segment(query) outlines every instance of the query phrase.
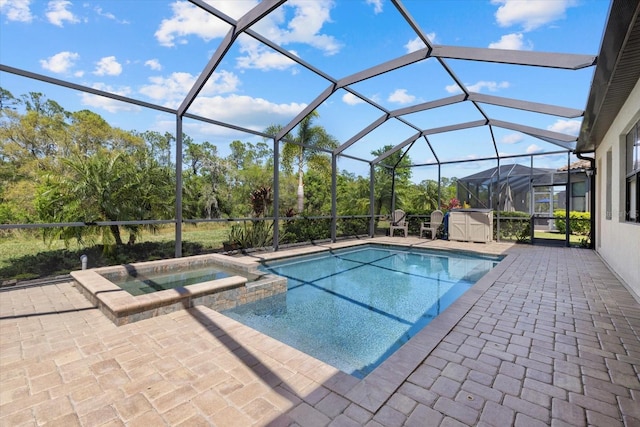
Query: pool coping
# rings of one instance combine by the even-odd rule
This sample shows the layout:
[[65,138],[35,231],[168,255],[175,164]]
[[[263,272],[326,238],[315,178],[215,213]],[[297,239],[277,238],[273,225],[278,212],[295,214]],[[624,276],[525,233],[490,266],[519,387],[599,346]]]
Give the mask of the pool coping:
[[[477,282],[412,338],[349,391],[346,396],[354,402],[371,411],[377,411],[386,401],[402,384],[457,324],[517,257],[513,255],[506,255],[504,259]],[[370,393],[375,389],[375,394]]]
[[[301,255],[308,255],[321,252],[370,244],[384,245],[452,252],[459,252],[497,256],[503,256],[502,260],[426,326],[364,378],[359,379],[309,355],[328,370],[334,370],[338,373],[325,385],[355,403],[372,412],[376,412],[397,390],[422,363],[436,347],[515,260],[518,256],[514,254],[503,253],[499,254],[472,250],[460,250],[453,248],[444,248],[426,244],[424,240],[412,240],[408,242],[382,238],[353,242],[343,242],[300,248],[290,251],[245,255],[251,259],[245,262],[256,262],[256,258],[262,261],[279,260]],[[479,248],[484,244],[478,244]]]

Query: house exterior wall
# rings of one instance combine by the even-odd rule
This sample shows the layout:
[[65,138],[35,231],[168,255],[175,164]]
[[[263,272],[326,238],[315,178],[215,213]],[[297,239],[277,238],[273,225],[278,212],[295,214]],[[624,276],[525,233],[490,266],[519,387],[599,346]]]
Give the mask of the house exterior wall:
[[[597,182],[596,227],[599,228],[596,239],[596,250],[614,272],[623,279],[635,294],[640,299],[640,224],[625,222],[625,162],[624,137],[640,117],[640,80],[639,80],[602,141],[596,147]],[[607,166],[610,162],[611,167],[610,215],[607,215]],[[611,162],[607,161],[607,154],[611,150]]]

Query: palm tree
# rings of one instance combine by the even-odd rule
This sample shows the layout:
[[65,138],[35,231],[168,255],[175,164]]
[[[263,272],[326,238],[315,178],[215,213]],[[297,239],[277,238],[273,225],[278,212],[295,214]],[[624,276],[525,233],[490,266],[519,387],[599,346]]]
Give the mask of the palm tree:
[[[171,170],[161,166],[145,152],[130,154],[119,151],[102,151],[89,157],[78,156],[65,159],[66,173],[58,175],[52,174],[47,175],[40,186],[37,201],[38,211],[42,219],[51,222],[77,222],[94,223],[100,221],[146,220],[151,219],[166,218],[171,215],[173,203],[173,192]],[[109,234],[99,227],[66,227],[59,229],[49,229],[44,233],[50,238],[61,237],[67,242],[74,237],[82,244],[85,238],[97,235],[102,236],[103,243],[114,243],[119,246],[124,244],[119,225],[109,225]],[[140,225],[128,225],[123,227],[130,233],[129,242],[134,243],[137,235],[141,230]]]
[[416,212],[429,212],[439,208],[438,201],[438,185],[437,181],[427,179],[429,180],[423,180],[419,185],[413,186],[413,191],[411,195],[411,205]]
[[[317,149],[332,149],[338,146],[337,140],[332,136],[321,126],[312,126],[313,120],[320,116],[317,111],[313,111],[300,122],[296,128],[297,132],[295,136],[289,138],[294,143],[285,143],[282,152],[282,163],[286,171],[292,172],[295,166],[298,177],[297,200],[297,209],[300,214],[304,208],[304,170],[306,166],[312,167],[316,166],[320,167],[324,162],[326,165],[326,155]],[[265,132],[270,135],[275,135],[283,128],[278,125],[272,125]]]
[[[411,169],[408,167],[411,163],[410,156],[404,155],[401,150],[395,152],[380,162],[375,169],[375,192],[374,197],[376,221],[376,227],[380,215],[383,211],[384,206],[390,213],[393,202],[393,193],[395,190],[396,196],[396,207],[400,208],[405,204],[404,197],[410,181],[411,173]],[[377,157],[394,148],[393,145],[385,145],[382,148],[372,151],[372,155]],[[393,184],[394,168],[395,166],[395,189]]]

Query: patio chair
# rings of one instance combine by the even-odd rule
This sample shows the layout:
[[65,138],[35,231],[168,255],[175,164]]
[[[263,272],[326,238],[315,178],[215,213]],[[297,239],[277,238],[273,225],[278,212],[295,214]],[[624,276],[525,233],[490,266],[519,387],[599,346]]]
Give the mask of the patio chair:
[[390,236],[393,237],[395,229],[404,230],[404,237],[407,237],[408,231],[408,224],[405,218],[407,213],[400,209],[396,209],[392,214],[390,228]]
[[438,229],[443,222],[443,218],[444,216],[442,210],[436,210],[431,213],[430,222],[422,222],[420,229],[420,237],[422,237],[424,231],[429,231],[431,234],[431,238],[433,241],[436,237]]

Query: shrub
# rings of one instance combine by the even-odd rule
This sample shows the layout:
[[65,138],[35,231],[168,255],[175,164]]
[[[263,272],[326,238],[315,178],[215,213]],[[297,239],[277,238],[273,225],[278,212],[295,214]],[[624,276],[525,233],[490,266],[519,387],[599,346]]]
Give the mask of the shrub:
[[[591,222],[590,224],[590,212],[569,211],[570,233],[575,235],[588,236],[590,233]],[[566,233],[566,210],[555,210],[554,213],[555,225],[560,233]]]
[[[515,240],[519,242],[526,242],[530,240],[530,236],[531,230],[530,225],[530,217],[529,213],[508,211],[500,211],[500,240]],[[497,225],[498,220],[496,212],[494,215],[494,239],[497,239],[498,228]]]
[[250,223],[236,224],[231,227],[228,238],[229,242],[236,243],[243,249],[256,248],[261,248],[271,246],[273,242],[273,222],[267,223],[267,221],[259,220],[261,221],[253,221]]
[[328,218],[314,219],[303,216],[304,217],[284,220],[281,243],[295,243],[309,241],[329,239],[331,236],[331,219]]
[[369,230],[369,218],[363,217],[359,218],[341,218],[338,223],[338,228],[337,233],[341,236],[352,236],[368,234]]

